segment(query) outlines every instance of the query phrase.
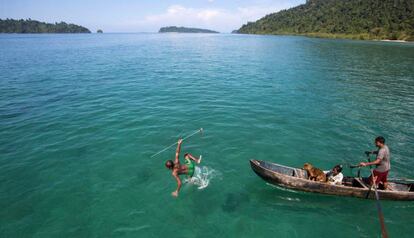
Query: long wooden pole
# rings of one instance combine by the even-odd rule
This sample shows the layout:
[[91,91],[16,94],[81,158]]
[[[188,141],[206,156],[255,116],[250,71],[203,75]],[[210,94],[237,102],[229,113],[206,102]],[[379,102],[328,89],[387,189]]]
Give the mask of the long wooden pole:
[[[178,143],[179,142],[176,142],[174,143],[160,151],[152,155],[151,158],[154,157],[159,154],[170,148]],[[183,137],[183,141],[191,137],[199,132],[203,133],[201,132],[203,132],[203,128],[200,128],[200,129],[196,131],[188,136],[184,138]]]
[[[376,203],[378,214],[380,224],[381,228],[381,233],[383,238],[388,238],[388,234],[385,226],[384,217],[382,210],[382,205],[381,207],[379,195],[377,189],[376,177],[375,179],[374,176],[373,170],[371,164],[370,167],[371,174],[372,184],[366,196],[366,198],[368,198],[373,186],[374,188],[376,199]],[[368,153],[367,155],[368,159],[368,162],[370,162],[370,158]]]
[[371,169],[371,174],[373,182],[374,190],[375,190],[376,202],[377,209],[380,223],[381,227],[381,231],[382,235],[383,238],[388,238],[388,234],[385,225],[384,218],[381,205],[379,199],[379,195],[377,191],[376,180],[377,179],[374,179],[373,169]]

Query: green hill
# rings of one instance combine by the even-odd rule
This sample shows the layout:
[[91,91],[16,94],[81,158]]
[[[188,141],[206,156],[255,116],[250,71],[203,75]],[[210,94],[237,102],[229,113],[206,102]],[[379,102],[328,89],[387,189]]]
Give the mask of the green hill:
[[293,8],[268,15],[255,22],[250,22],[242,26],[236,33],[255,34],[281,34],[304,35],[319,37],[359,39],[379,39],[402,40],[414,41],[414,0],[309,0],[304,4]]
[[26,20],[20,19],[21,20],[7,19],[4,20],[0,19],[0,33],[91,33],[90,30],[82,26],[77,25],[73,24],[68,24],[63,22],[52,24],[29,19]]
[[159,33],[168,33],[172,32],[177,33],[220,33],[218,32],[206,29],[193,28],[183,27],[170,26],[168,27],[164,27],[160,28]]

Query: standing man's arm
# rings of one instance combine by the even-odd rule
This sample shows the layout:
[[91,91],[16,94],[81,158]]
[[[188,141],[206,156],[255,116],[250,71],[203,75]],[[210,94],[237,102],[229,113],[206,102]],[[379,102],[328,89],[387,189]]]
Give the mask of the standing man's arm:
[[371,162],[364,162],[366,163],[362,162],[361,161],[360,166],[365,166],[376,165],[380,164],[382,160],[384,157],[384,153],[383,151],[379,151],[381,152],[377,153],[377,156],[375,161]]
[[375,161],[371,162],[362,162],[358,165],[365,167],[365,166],[376,165],[380,164],[382,159],[381,158],[377,158]]
[[385,155],[384,154],[384,150],[379,149],[381,150],[377,151],[373,151],[370,153],[374,154],[378,155],[377,156],[375,161],[371,162],[362,162],[358,165],[365,167],[365,166],[378,165],[380,164]]

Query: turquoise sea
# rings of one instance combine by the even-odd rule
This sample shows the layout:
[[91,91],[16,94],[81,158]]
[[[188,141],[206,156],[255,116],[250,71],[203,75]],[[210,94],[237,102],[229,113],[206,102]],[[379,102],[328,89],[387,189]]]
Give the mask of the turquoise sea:
[[[288,191],[268,185],[251,171],[248,160],[254,158],[299,167],[308,162],[326,170],[337,164],[354,164],[365,159],[363,151],[374,148],[373,139],[380,134],[385,137],[392,153],[392,170],[389,177],[414,178],[414,43],[402,43],[318,39],[305,37],[214,34],[141,34],[33,35],[3,34],[0,40],[0,237],[261,237],[380,237],[380,231],[375,201]],[[190,138],[183,143],[183,151],[203,156],[202,165],[215,172],[209,177],[209,186],[199,190],[196,185],[185,184],[178,198],[170,196],[176,185],[163,162],[174,157],[175,146],[156,157],[151,155],[202,127],[205,133]],[[390,237],[412,237],[414,214],[414,202],[382,201],[382,206]],[[345,176],[357,172],[344,168]]]

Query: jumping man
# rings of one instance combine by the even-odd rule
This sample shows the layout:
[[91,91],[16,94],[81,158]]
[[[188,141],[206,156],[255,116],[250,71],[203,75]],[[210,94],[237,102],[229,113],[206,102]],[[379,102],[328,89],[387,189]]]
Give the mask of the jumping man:
[[192,155],[188,153],[187,152],[184,156],[185,160],[185,164],[181,166],[179,159],[180,151],[181,149],[182,139],[179,139],[177,145],[177,146],[174,163],[172,160],[167,160],[165,164],[165,165],[168,169],[172,170],[172,176],[176,179],[177,183],[177,188],[173,193],[172,191],[172,196],[173,196],[177,197],[182,183],[180,178],[179,175],[186,175],[191,178],[194,174],[195,168],[195,163],[199,164],[201,161],[201,156],[197,159]]

